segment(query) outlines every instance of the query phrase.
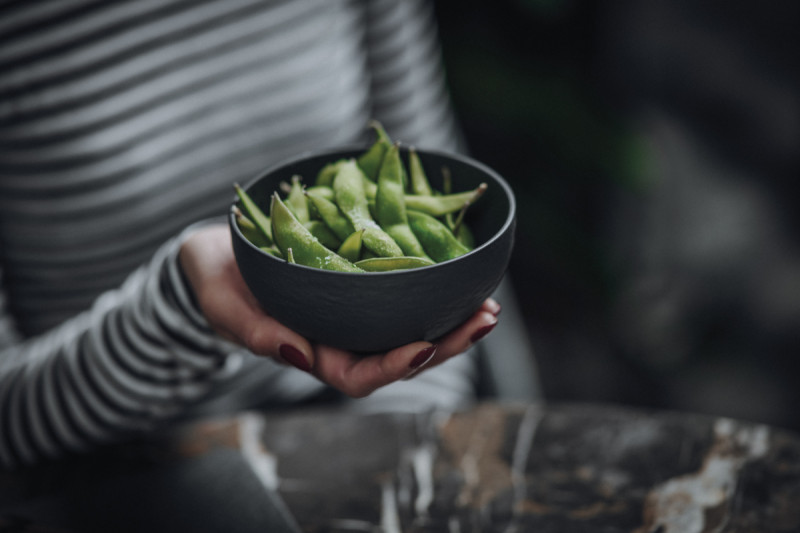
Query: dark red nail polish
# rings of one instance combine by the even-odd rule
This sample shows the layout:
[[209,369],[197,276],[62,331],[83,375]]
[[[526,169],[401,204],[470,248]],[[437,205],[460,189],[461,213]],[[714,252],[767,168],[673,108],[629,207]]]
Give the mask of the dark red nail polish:
[[475,332],[470,339],[471,343],[475,343],[484,337],[491,332],[496,325],[496,321],[494,324],[487,325],[482,327]]
[[425,348],[419,352],[409,364],[409,368],[413,369],[417,369],[432,358],[436,351],[438,345],[432,345]]
[[282,344],[279,348],[280,356],[289,363],[297,368],[306,372],[311,372],[312,368],[308,360],[300,350],[289,344]]

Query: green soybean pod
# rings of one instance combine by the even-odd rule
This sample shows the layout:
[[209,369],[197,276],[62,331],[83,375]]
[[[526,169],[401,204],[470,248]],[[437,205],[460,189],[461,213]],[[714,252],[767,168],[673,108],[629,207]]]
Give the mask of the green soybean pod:
[[363,182],[365,194],[368,200],[374,200],[377,193],[377,183],[370,180],[364,176]]
[[267,242],[271,244],[273,241],[271,227],[272,227],[270,219],[258,206],[244,189],[238,184],[234,184],[235,191],[239,197],[243,207],[246,213],[265,237]]
[[360,258],[362,259],[366,259],[378,257],[380,256],[378,256],[369,250],[362,246],[361,254]]
[[329,186],[331,185],[340,164],[344,162],[346,159],[342,159],[326,164],[318,173],[315,180],[315,186]]
[[326,247],[333,250],[339,247],[342,241],[336,235],[323,221],[317,220],[310,220],[303,224],[318,241]]
[[236,222],[243,236],[256,246],[262,247],[267,247],[272,244],[263,233],[238,207],[234,206],[233,211]]
[[341,211],[348,219],[356,230],[363,230],[362,241],[364,246],[380,256],[402,256],[403,252],[399,246],[375,221],[370,213],[367,199],[365,195],[363,183],[363,173],[353,159],[341,166],[333,182],[333,188],[338,206]]
[[376,180],[384,156],[392,142],[382,125],[376,119],[369,122],[369,127],[377,133],[377,138],[367,151],[357,158],[357,163],[367,178],[373,181]]
[[301,178],[298,174],[291,177],[291,183],[289,192],[286,201],[287,206],[289,207],[301,223],[307,223],[310,219],[308,204],[301,181]]
[[336,203],[341,211],[350,221],[355,229],[361,229],[374,222],[370,214],[363,184],[363,173],[352,159],[342,165],[337,173],[332,186],[335,195]]
[[464,221],[465,215],[469,206],[465,205],[459,213],[454,221],[451,213],[445,217],[445,223],[451,230],[457,239],[466,246],[471,249],[474,247],[474,236]]
[[463,223],[454,229],[454,234],[458,240],[460,242],[470,250],[474,248],[475,244],[475,239],[473,234],[469,227]]
[[[444,164],[441,169],[442,175],[442,190],[444,194],[452,194],[452,176],[449,167]],[[443,218],[446,225],[453,231],[455,227],[453,213],[446,213]],[[458,235],[455,231],[454,233],[458,239]]]
[[428,214],[409,210],[408,215],[410,226],[421,243],[428,255],[437,263],[455,258],[465,254],[471,250],[457,239],[446,225]]
[[[451,230],[459,241],[467,247],[471,249],[475,247],[475,239],[470,229],[463,220],[466,209],[466,205],[458,214],[458,219],[454,218],[453,213],[448,213],[444,215],[444,222]],[[452,194],[452,179],[449,167],[443,166],[441,170],[442,174],[443,190],[444,194]]]
[[408,149],[410,182],[411,192],[416,195],[429,196],[433,195],[433,190],[426,175],[419,156],[415,148],[413,146]]
[[428,257],[420,243],[409,226],[406,211],[402,178],[403,167],[398,144],[393,144],[385,155],[378,177],[378,188],[375,203],[376,220],[383,230],[397,242],[405,256]]
[[334,202],[312,191],[307,191],[307,195],[312,206],[322,220],[336,235],[340,240],[344,240],[356,230],[348,219]]
[[339,255],[352,262],[358,261],[361,255],[363,230],[359,230],[354,232],[343,241],[341,245],[336,251]]
[[328,270],[347,272],[363,272],[363,270],[322,245],[296,218],[280,198],[277,192],[273,194],[270,208],[274,240],[284,256],[288,256],[288,251],[291,247],[293,258],[298,264]]
[[313,194],[324,198],[330,201],[335,201],[335,196],[333,191],[330,186],[320,185],[314,185],[305,189],[306,194]]
[[284,257],[280,250],[274,245],[268,247],[264,246],[260,247],[261,250],[274,256],[283,259]]
[[408,256],[403,256],[399,257],[380,257],[365,259],[356,262],[355,265],[368,272],[383,272],[416,268],[433,265],[436,263],[430,259]]
[[362,245],[369,250],[381,257],[398,257],[404,255],[401,249],[394,239],[373,222],[372,226],[362,228]]
[[435,217],[443,216],[449,213],[454,213],[475,202],[485,192],[487,185],[483,183],[473,190],[445,195],[434,196],[420,195],[406,195],[405,200],[407,209],[423,212]]

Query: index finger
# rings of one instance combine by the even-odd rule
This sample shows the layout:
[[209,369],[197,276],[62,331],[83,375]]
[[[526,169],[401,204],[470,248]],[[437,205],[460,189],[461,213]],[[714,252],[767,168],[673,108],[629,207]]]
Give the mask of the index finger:
[[430,360],[435,354],[437,346],[427,342],[419,341],[394,349],[386,353],[368,356],[360,356],[328,346],[321,345],[317,347],[313,373],[321,380],[351,397],[358,398],[366,396],[377,389],[406,377]]

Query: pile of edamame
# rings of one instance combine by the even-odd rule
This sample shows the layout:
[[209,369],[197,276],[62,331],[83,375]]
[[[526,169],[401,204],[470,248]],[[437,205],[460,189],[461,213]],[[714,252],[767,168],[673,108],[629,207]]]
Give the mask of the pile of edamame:
[[369,124],[377,136],[373,144],[358,157],[331,162],[320,169],[312,186],[304,186],[302,176],[295,175],[271,196],[268,214],[238,184],[234,184],[242,209],[234,208],[237,224],[243,235],[262,250],[293,263],[340,272],[381,272],[414,268],[431,265],[461,256],[474,248],[473,236],[464,221],[465,211],[487,190],[485,182],[472,191],[452,192],[448,168],[443,169],[443,191],[436,191],[431,186],[414,147],[408,148],[408,170],[401,157],[399,144],[392,141],[380,123],[373,121]]

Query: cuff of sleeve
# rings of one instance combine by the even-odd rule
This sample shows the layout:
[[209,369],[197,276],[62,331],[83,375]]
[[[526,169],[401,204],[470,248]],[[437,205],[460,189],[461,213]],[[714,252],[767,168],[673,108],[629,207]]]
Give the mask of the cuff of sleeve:
[[156,271],[149,279],[147,290],[151,313],[163,330],[174,343],[174,355],[183,366],[199,373],[214,373],[223,369],[227,355],[237,350],[235,346],[214,332],[200,310],[191,287],[183,272],[179,260],[180,247],[187,237],[200,226],[215,222],[209,221],[191,226],[166,244],[158,251],[151,264]]

